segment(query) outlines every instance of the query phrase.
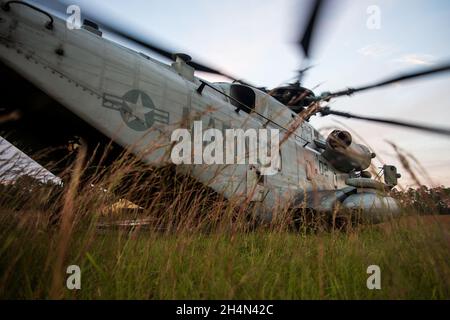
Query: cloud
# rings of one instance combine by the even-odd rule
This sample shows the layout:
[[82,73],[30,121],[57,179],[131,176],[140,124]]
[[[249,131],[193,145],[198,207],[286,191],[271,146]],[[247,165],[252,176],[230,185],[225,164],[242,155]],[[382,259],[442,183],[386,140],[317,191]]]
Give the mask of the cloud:
[[398,59],[396,59],[393,61],[405,64],[414,65],[433,65],[435,60],[435,57],[431,55],[427,54],[406,54],[408,55],[404,55]]
[[364,56],[369,57],[375,58],[386,57],[392,55],[397,50],[394,46],[375,43],[374,44],[370,44],[363,47],[357,50],[358,53]]

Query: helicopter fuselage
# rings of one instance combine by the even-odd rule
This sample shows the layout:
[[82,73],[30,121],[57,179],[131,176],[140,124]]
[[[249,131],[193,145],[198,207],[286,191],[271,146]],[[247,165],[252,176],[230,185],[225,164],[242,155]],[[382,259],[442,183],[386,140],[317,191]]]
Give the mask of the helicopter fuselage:
[[[142,157],[147,164],[161,166],[171,163],[170,151],[173,146],[170,138],[173,131],[180,128],[192,129],[194,121],[201,121],[204,128],[215,128],[222,131],[229,129],[271,129],[289,128],[298,115],[267,93],[242,84],[210,83],[194,76],[194,70],[179,59],[170,66],[141,53],[104,38],[99,33],[83,29],[68,30],[64,21],[55,18],[52,29],[46,28],[47,17],[30,8],[14,8],[7,12],[0,10],[0,58],[5,64],[62,105],[72,113],[119,145]],[[261,169],[259,164],[197,164],[176,166],[228,198],[241,197],[261,205],[261,212],[270,214],[276,206],[284,205],[299,196],[316,191],[325,191],[337,198],[336,193],[350,187],[345,183],[350,174],[336,170],[322,155],[323,148],[315,142],[326,140],[307,121],[303,121],[293,132],[279,131],[283,142],[280,146],[280,163],[277,174],[261,176]],[[244,102],[251,109],[239,108],[234,99]]]

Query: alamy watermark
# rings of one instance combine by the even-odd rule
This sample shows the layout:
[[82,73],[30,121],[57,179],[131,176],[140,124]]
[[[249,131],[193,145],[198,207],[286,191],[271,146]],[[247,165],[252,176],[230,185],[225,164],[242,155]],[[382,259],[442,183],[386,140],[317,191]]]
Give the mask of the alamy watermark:
[[379,266],[377,265],[370,265],[367,269],[367,274],[371,275],[367,278],[366,284],[368,289],[371,290],[381,290],[381,270]]
[[68,16],[66,20],[66,25],[69,30],[79,29],[82,27],[81,14],[81,8],[77,5],[70,5],[69,7],[68,5],[66,12]]
[[77,265],[71,265],[67,267],[66,272],[69,275],[66,281],[66,285],[67,289],[72,290],[80,290],[81,288],[81,270],[79,266]]
[[366,23],[367,28],[370,30],[380,30],[381,28],[381,10],[379,6],[375,5],[372,5],[367,7],[366,12],[368,16]]
[[195,164],[199,165],[204,164],[208,165],[219,164],[249,164],[258,166],[261,175],[273,175],[279,172],[281,166],[279,129],[248,129],[244,131],[243,129],[225,129],[225,136],[221,130],[212,128],[208,129],[203,132],[202,121],[194,121],[193,130],[193,136],[188,129],[178,129],[174,130],[171,136],[171,142],[175,143],[171,152],[171,159],[174,164]]

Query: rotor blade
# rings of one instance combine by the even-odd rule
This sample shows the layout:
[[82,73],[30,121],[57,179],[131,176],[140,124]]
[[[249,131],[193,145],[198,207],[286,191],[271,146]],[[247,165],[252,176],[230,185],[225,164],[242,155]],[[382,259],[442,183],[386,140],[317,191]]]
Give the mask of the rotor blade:
[[[148,40],[138,36],[132,35],[128,32],[119,29],[105,23],[101,23],[101,27],[106,31],[110,32],[122,38],[135,43],[156,53],[168,59],[172,60],[176,59],[175,53],[167,49]],[[190,61],[186,61],[186,63],[194,68],[195,70],[223,76],[228,78],[232,80],[236,80],[236,78],[217,69],[207,66],[204,64],[192,60]]]
[[298,70],[298,76],[296,77],[299,84],[301,84],[304,76],[309,70],[315,67],[315,65],[310,65],[308,64],[307,66]]
[[298,74],[301,75],[305,74],[305,73],[311,69],[316,67],[316,65],[309,65],[305,67],[299,70],[298,69]]
[[306,57],[310,57],[310,48],[312,40],[315,34],[314,32],[316,23],[320,14],[320,13],[324,0],[315,0],[309,19],[304,32],[302,36],[298,41]]
[[[166,49],[165,49],[158,45],[152,44],[147,41],[142,40],[132,36],[122,31],[108,27],[108,30],[112,31],[113,33],[118,35],[126,39],[134,42],[158,54],[171,60],[175,60],[175,54]],[[204,64],[192,60],[185,62],[192,67],[197,71],[205,72],[220,75],[226,77],[232,80],[236,80],[236,78],[217,69],[207,66]]]
[[152,51],[168,59],[173,60],[174,60],[174,56],[173,53],[166,49],[165,49],[158,45],[153,45],[146,41],[140,39],[135,36],[131,36],[131,35],[115,28],[113,28],[109,26],[101,26],[105,29],[109,32],[110,32],[122,38],[135,43]]
[[350,88],[332,93],[324,93],[320,98],[320,100],[327,100],[338,97],[343,96],[351,95],[355,93],[372,89],[403,81],[426,76],[437,73],[443,72],[450,71],[450,63],[443,65],[418,72],[409,73],[398,76],[384,81],[369,85],[356,88]]
[[405,122],[389,119],[369,117],[358,115],[351,114],[346,112],[336,111],[331,110],[329,107],[325,107],[320,110],[321,115],[324,116],[329,115],[333,115],[347,118],[351,118],[380,123],[399,126],[425,131],[432,133],[440,134],[450,136],[450,129],[444,128],[433,127],[414,123]]
[[216,69],[212,68],[194,61],[185,62],[192,67],[197,71],[220,75],[224,76],[232,80],[237,80],[236,78],[223,72]]

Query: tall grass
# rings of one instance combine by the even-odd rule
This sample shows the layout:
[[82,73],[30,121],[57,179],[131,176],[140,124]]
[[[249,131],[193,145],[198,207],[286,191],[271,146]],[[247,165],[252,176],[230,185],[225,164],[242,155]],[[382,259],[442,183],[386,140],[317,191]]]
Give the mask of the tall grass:
[[[155,169],[147,168],[136,159],[125,154],[111,166],[90,168],[85,150],[80,149],[73,164],[63,176],[64,185],[19,183],[3,188],[0,206],[0,298],[7,299],[228,299],[399,299],[403,298],[450,299],[450,222],[432,216],[425,218],[408,211],[404,219],[392,220],[380,225],[347,225],[341,229],[310,225],[297,231],[292,222],[293,211],[281,207],[271,225],[255,223],[253,205],[241,199],[226,199],[187,177],[176,173],[173,167]],[[82,270],[81,290],[67,290],[66,285],[66,267],[77,264]],[[371,265],[381,266],[382,290],[368,290],[366,268]],[[130,200],[139,205],[117,211],[113,204],[122,199]],[[118,221],[136,221],[142,222],[132,227],[120,225]]]

